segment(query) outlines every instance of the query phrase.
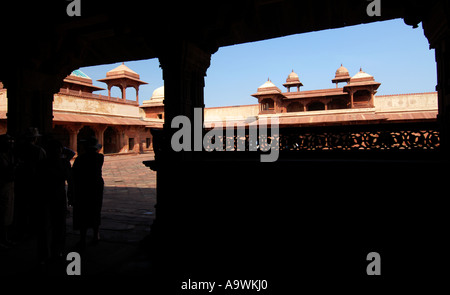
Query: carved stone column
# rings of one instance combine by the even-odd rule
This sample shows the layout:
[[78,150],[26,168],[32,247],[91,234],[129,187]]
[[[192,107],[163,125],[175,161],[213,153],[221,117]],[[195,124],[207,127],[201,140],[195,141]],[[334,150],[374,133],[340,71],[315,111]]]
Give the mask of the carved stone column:
[[136,91],[136,103],[139,103],[139,86],[134,86],[134,87]]
[[126,99],[126,91],[127,85],[124,83],[122,83],[120,89],[121,87],[122,95],[122,100],[125,101]]
[[354,101],[353,96],[354,92],[352,88],[350,91],[350,108],[353,108],[354,106]]
[[[197,124],[194,124],[194,108],[204,108],[204,78],[210,63],[211,53],[196,44],[186,41],[182,41],[178,38],[173,38],[174,41],[170,44],[165,43],[159,55],[159,59],[163,74],[165,94],[164,104],[165,110],[165,121],[162,132],[156,130],[152,135],[154,139],[155,161],[145,164],[157,171],[157,202],[154,222],[152,226],[151,235],[152,246],[156,255],[153,262],[158,273],[167,278],[172,271],[176,269],[185,255],[183,251],[179,246],[187,240],[186,235],[191,231],[195,231],[195,225],[188,222],[187,208],[197,208],[198,197],[194,195],[189,196],[184,193],[185,189],[202,185],[202,180],[196,177],[191,168],[197,166],[197,162],[193,161],[194,155],[194,133],[195,127],[203,129],[203,118],[197,118]],[[178,129],[171,129],[171,121],[178,115],[186,116],[190,120],[191,136],[191,151],[179,152],[174,152],[171,147],[171,137]],[[185,227],[190,224],[190,231]],[[202,132],[196,135],[202,136]]]
[[[200,108],[204,109],[204,79],[207,70],[210,64],[211,53],[188,41],[183,41],[177,40],[167,48],[171,49],[163,52],[159,57],[160,64],[163,71],[165,98],[164,100],[165,114],[163,148],[166,152],[170,150],[170,138],[174,131],[171,128],[172,119],[179,115],[187,116],[190,119],[192,131],[192,139],[194,139],[194,108]],[[203,115],[200,122],[203,128]]]
[[95,126],[94,127],[95,135],[98,140],[99,144],[103,145],[102,146],[99,152],[102,153],[103,153],[104,149],[104,131],[106,130],[107,126],[108,125],[97,125]]
[[82,126],[81,124],[76,124],[74,125],[67,125],[66,128],[69,132],[69,148],[75,152],[77,152],[77,137],[78,133]]
[[120,126],[116,125],[115,127],[117,131],[117,141],[116,145],[117,149],[117,152],[124,152],[126,148],[125,147],[128,143],[126,142],[126,138],[127,126]]
[[369,103],[369,107],[373,108],[374,106],[374,96],[377,91],[372,89],[371,90],[371,95]]

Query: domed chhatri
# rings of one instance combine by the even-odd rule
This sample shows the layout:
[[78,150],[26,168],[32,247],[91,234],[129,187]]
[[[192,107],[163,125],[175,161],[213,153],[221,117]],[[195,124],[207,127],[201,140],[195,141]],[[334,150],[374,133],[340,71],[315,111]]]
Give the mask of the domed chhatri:
[[[322,111],[342,109],[361,108],[374,108],[374,96],[381,83],[374,81],[374,77],[361,70],[351,78],[348,69],[341,64],[337,69],[333,81],[336,85],[336,88],[313,90],[306,90],[300,91],[299,87],[304,85],[300,82],[299,75],[292,70],[287,77],[284,85],[288,90],[281,93],[277,87],[269,79],[262,85],[258,89],[252,96],[258,99],[259,108],[259,114],[290,113],[309,111]],[[337,86],[341,82],[348,82],[342,88]],[[290,91],[291,86],[297,86],[297,91]]]
[[349,82],[351,78],[350,77],[348,69],[346,68],[341,64],[341,66],[336,70],[334,79],[332,79],[332,83],[334,83],[336,84],[336,88],[338,88],[338,83],[343,82]]
[[117,86],[121,89],[122,93],[122,100],[126,101],[126,88],[131,87],[135,88],[136,92],[136,102],[138,102],[138,93],[140,85],[149,84],[140,80],[140,76],[135,72],[129,68],[123,63],[122,64],[106,73],[106,77],[102,79],[96,80],[108,84],[108,97],[111,98],[111,87]]
[[288,76],[286,80],[286,83],[283,84],[287,89],[288,92],[290,92],[290,88],[293,87],[297,87],[297,92],[301,91],[300,90],[300,86],[302,86],[304,85],[300,82],[299,77],[294,71],[293,69],[292,71]]
[[109,77],[120,75],[128,75],[134,78],[138,79],[141,77],[137,73],[129,68],[122,62],[122,64],[115,68],[111,70],[106,73],[106,76]]
[[93,82],[91,78],[79,69],[72,71],[71,74],[66,77],[63,81],[64,82],[62,88],[69,90],[82,91],[88,93],[92,93],[93,91],[104,90],[106,89],[99,87],[93,85]]
[[164,101],[164,86],[161,86],[153,91],[151,98],[148,100],[143,101],[143,105],[163,105]]
[[270,81],[270,78],[268,78],[268,80],[263,84],[259,87],[258,86],[257,92],[260,93],[268,94],[275,93],[281,93],[281,90],[274,84]]
[[371,75],[363,71],[362,72],[362,68],[360,68],[360,71],[351,78],[351,80],[358,79],[363,79],[374,80],[374,77]]
[[336,70],[335,77],[348,76],[349,76],[349,72],[348,69],[343,66],[343,64],[341,64],[341,66]]
[[259,87],[257,88],[263,88],[276,87],[276,85],[272,83],[269,77],[268,80],[263,84]]
[[87,75],[79,69],[72,71],[70,75],[72,76],[79,77],[83,78],[90,79],[92,83],[92,79]]
[[154,101],[161,100],[161,102],[164,98],[164,86],[162,86],[154,90],[150,99]]
[[287,80],[286,78],[286,82],[299,82],[300,80],[299,81],[299,76],[292,70],[293,71],[289,74]]

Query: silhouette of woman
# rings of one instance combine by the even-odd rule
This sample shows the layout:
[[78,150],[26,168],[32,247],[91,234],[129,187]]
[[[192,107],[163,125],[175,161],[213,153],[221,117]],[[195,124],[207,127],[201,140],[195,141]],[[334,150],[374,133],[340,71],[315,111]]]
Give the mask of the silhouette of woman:
[[69,201],[73,206],[73,224],[75,230],[80,230],[80,250],[84,250],[86,245],[86,234],[88,228],[92,228],[94,233],[94,244],[98,243],[99,237],[99,228],[101,220],[101,213],[103,197],[104,182],[102,176],[102,168],[104,161],[104,155],[98,152],[101,146],[95,137],[91,137],[86,140],[79,141],[83,147],[83,153],[76,158],[73,165],[73,177],[74,189],[73,187],[74,196],[69,197]]

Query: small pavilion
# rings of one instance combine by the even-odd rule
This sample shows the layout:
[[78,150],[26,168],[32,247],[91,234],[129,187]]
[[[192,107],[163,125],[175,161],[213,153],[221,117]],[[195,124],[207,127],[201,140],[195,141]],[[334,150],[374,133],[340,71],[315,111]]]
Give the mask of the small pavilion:
[[136,92],[136,97],[135,99],[138,103],[139,96],[138,94],[140,85],[149,84],[145,82],[140,80],[140,75],[135,72],[129,68],[122,62],[122,64],[110,71],[106,72],[106,78],[100,79],[97,81],[103,82],[107,84],[108,92],[108,98],[111,98],[111,89],[114,85],[120,88],[122,93],[122,100],[126,100],[126,88],[131,87],[135,88]]

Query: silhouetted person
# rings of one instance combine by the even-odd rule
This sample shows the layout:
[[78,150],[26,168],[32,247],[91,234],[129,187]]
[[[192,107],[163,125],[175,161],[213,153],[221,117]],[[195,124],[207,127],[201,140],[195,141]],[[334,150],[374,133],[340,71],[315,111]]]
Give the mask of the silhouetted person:
[[18,234],[22,236],[34,233],[35,227],[35,221],[39,213],[35,209],[40,196],[42,196],[42,182],[41,180],[42,174],[40,170],[46,157],[44,149],[37,144],[38,137],[41,137],[37,128],[29,127],[22,136],[16,148],[17,156],[17,171],[15,181],[15,223]]
[[[69,171],[69,177],[67,180],[68,185],[67,187],[66,200],[68,200],[73,194],[74,196],[73,187],[73,179],[72,166],[70,162],[76,154],[74,151],[69,148],[65,147],[63,147],[61,158],[66,162],[66,165],[70,168]],[[67,206],[66,208],[66,217],[70,216],[70,212]]]
[[94,233],[94,243],[97,243],[99,239],[99,229],[101,218],[101,213],[103,197],[104,182],[102,176],[102,168],[104,161],[104,155],[97,152],[102,147],[94,136],[85,140],[80,142],[83,147],[83,153],[78,156],[75,160],[73,167],[74,195],[73,200],[69,200],[73,205],[73,224],[75,230],[80,230],[80,249],[83,250],[86,245],[86,234],[88,228],[92,228]]
[[66,161],[70,163],[71,159],[75,156],[76,153],[72,150],[66,147],[64,147],[63,146],[62,153],[61,157]]
[[70,177],[70,163],[62,157],[63,147],[61,143],[54,139],[50,139],[46,145],[46,149],[47,157],[43,163],[41,171],[42,175],[42,195],[39,199],[37,209],[39,211],[38,220],[38,257],[40,263],[45,263],[49,257],[56,258],[61,258],[65,247],[66,223],[67,202],[65,185]]
[[4,135],[0,135],[0,249],[9,249],[14,244],[9,240],[8,233],[8,227],[13,223],[14,205],[14,180],[15,168],[12,150],[13,146],[13,138],[5,133]]

